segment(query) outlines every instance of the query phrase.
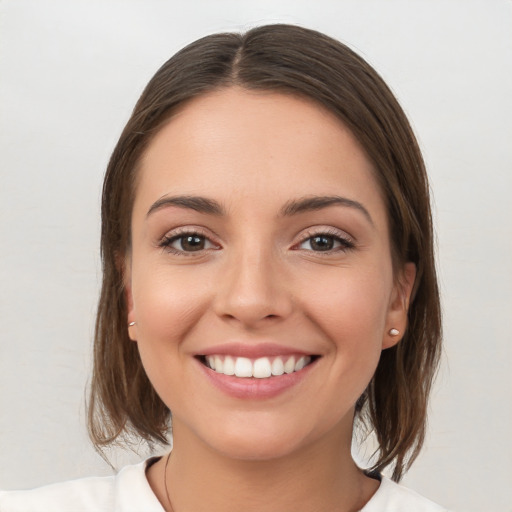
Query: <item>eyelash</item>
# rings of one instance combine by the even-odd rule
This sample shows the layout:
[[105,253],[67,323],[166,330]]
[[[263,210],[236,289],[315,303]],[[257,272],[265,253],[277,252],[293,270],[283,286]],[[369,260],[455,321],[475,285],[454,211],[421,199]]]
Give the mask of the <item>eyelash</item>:
[[[165,236],[159,243],[159,247],[172,254],[183,256],[192,256],[196,253],[203,253],[208,250],[216,250],[221,247],[212,241],[207,235],[198,230],[192,230],[184,229]],[[314,232],[314,231],[308,232],[299,242],[291,248],[295,250],[305,250],[308,252],[318,253],[327,255],[338,252],[345,252],[355,248],[355,244],[350,238],[345,235],[341,235],[339,231],[334,229],[325,229]],[[214,247],[200,248],[196,251],[189,251],[172,248],[172,246],[175,242],[188,237],[196,237],[201,239],[206,243],[210,244]],[[324,250],[302,249],[301,245],[316,238],[322,238],[332,240],[334,244],[339,242],[339,246]]]
[[319,229],[321,230],[308,232],[305,237],[292,247],[301,250],[301,245],[308,241],[318,238],[324,238],[331,239],[335,242],[338,242],[340,245],[324,251],[318,251],[308,250],[306,251],[327,255],[338,252],[346,252],[355,248],[355,244],[353,240],[346,235],[342,235],[338,230],[332,229]]
[[[196,230],[183,229],[168,235],[165,235],[158,245],[164,250],[172,254],[183,256],[192,256],[196,253],[203,253],[207,250],[215,250],[221,247],[212,241],[208,236],[200,231]],[[202,239],[206,242],[210,243],[213,247],[209,248],[202,248],[196,251],[188,251],[176,249],[172,246],[176,241],[183,240],[188,237],[196,237]]]

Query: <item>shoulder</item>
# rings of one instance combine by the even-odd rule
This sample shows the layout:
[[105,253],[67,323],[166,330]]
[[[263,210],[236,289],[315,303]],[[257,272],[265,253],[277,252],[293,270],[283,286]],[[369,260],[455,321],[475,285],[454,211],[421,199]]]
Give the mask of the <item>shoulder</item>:
[[400,485],[385,477],[382,477],[381,484],[379,488],[375,494],[360,512],[410,512],[412,509],[415,512],[448,512],[446,509],[422,496],[412,490]]
[[54,510],[55,512],[66,511],[86,512],[107,509],[113,509],[114,497],[114,476],[110,477],[99,477],[78,479],[45,486],[31,490],[9,491],[0,491],[0,510],[7,512],[34,512]]
[[163,512],[162,507],[153,493],[145,476],[146,461],[139,464],[125,467],[116,476],[102,477],[93,477],[67,481],[30,490],[16,491],[0,491],[0,511],[5,512],[71,512],[139,512],[143,510],[150,512]]

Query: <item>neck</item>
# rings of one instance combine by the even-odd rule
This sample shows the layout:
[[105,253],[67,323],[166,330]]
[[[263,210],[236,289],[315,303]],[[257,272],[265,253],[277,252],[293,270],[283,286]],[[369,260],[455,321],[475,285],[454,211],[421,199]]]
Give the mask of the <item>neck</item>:
[[205,512],[257,511],[278,512],[289,510],[296,512],[309,512],[331,510],[339,512],[355,512],[365,504],[378,487],[378,482],[365,477],[352,460],[350,452],[350,438],[337,432],[331,432],[313,444],[304,447],[299,451],[272,460],[240,460],[227,457],[198,442],[186,438],[187,434],[174,429],[174,448],[167,467],[167,487],[172,503],[171,510],[164,483],[166,456],[148,470],[148,480],[167,512],[180,512],[184,511]]

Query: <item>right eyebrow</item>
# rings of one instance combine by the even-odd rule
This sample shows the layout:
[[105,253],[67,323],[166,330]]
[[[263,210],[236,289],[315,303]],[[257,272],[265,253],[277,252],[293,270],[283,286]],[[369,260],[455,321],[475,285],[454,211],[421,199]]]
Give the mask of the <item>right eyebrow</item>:
[[151,205],[145,217],[159,210],[168,206],[175,206],[186,209],[191,209],[201,213],[216,215],[224,215],[224,209],[219,203],[211,199],[199,196],[164,196]]
[[347,198],[339,196],[308,196],[287,202],[281,211],[281,215],[286,216],[290,216],[309,211],[321,210],[328,207],[337,205],[352,208],[360,212],[365,216],[372,226],[374,226],[374,222],[368,210],[360,202]]

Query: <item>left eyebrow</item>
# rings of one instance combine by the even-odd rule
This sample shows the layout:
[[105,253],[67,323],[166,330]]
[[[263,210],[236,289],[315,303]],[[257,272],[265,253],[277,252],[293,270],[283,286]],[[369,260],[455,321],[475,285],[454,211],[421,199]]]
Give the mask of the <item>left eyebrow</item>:
[[340,196],[309,196],[287,202],[281,210],[281,216],[290,216],[305,212],[323,209],[331,206],[338,205],[345,207],[353,208],[363,213],[372,226],[375,224],[368,210],[359,202]]
[[224,210],[220,204],[214,200],[198,196],[164,196],[156,201],[149,209],[146,215],[146,217],[158,210],[170,206],[174,206],[185,209],[191,209],[202,213],[214,215],[224,215]]

